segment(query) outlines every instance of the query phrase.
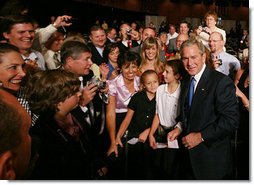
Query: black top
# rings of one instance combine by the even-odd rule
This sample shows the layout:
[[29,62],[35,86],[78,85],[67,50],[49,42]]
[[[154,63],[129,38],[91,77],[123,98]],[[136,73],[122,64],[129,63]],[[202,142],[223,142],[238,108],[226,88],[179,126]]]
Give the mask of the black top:
[[38,153],[39,155],[38,161],[36,162],[35,167],[31,176],[30,179],[41,180],[77,180],[81,180],[92,179],[94,173],[93,168],[94,155],[92,147],[88,137],[86,137],[90,134],[86,134],[84,130],[81,132],[79,141],[75,141],[72,137],[61,128],[57,125],[53,117],[47,118],[41,115],[37,121],[35,125],[30,131],[31,136],[40,138],[40,144]]
[[141,92],[136,93],[131,99],[128,105],[128,109],[129,108],[135,112],[133,116],[132,120],[129,126],[129,131],[128,136],[130,139],[134,137],[138,137],[141,132],[150,127],[151,127],[153,119],[155,114],[155,110],[156,104],[155,97],[151,100],[149,100],[145,91],[141,91]]

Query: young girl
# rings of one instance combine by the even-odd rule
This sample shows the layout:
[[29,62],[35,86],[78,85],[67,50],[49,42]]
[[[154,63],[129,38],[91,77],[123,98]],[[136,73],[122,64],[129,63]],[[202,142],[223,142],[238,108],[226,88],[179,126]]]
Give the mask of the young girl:
[[139,71],[140,75],[144,72],[149,69],[151,70],[155,70],[159,76],[160,77],[162,77],[163,68],[163,64],[160,59],[159,52],[160,50],[157,38],[152,37],[148,37],[144,42],[142,47],[141,54],[142,61],[140,67],[139,66]]
[[[181,132],[182,128],[179,122],[177,124],[175,120],[179,113],[178,101],[180,93],[180,82],[181,72],[183,68],[182,61],[178,60],[174,60],[165,62],[165,69],[163,73],[164,79],[167,84],[160,85],[156,93],[156,113],[154,117],[153,121],[149,135],[149,139],[150,145],[155,151],[155,175],[157,179],[177,179],[177,161],[176,157],[177,155],[178,149],[172,148],[167,145],[168,142],[174,142],[177,146],[177,138]],[[155,135],[156,130],[158,130],[156,134],[158,136],[156,141],[154,134]]]
[[121,139],[128,127],[128,133],[127,137],[128,143],[128,153],[127,158],[128,170],[127,179],[151,179],[151,166],[149,166],[151,152],[147,139],[155,112],[155,94],[157,89],[159,85],[159,81],[157,73],[153,70],[146,70],[142,75],[140,80],[143,90],[135,94],[131,99],[128,105],[128,110],[126,115],[121,125],[116,137],[116,143],[118,143],[122,148],[123,146]]

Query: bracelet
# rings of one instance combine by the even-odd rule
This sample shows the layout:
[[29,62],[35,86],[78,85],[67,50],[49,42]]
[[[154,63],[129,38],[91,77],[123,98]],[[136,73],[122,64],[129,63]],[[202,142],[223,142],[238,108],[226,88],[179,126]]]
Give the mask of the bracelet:
[[55,23],[51,24],[56,28],[57,24]]

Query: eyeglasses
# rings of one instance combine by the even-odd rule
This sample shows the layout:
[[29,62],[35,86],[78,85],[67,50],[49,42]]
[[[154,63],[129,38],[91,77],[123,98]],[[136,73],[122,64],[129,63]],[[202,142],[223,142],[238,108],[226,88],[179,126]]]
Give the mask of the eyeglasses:
[[206,18],[206,21],[215,21],[215,19],[213,18]]

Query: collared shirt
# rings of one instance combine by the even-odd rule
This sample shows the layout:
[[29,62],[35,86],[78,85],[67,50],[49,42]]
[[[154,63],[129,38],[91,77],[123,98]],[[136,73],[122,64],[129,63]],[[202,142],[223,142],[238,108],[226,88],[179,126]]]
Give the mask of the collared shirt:
[[237,58],[230,54],[223,51],[220,54],[219,52],[218,59],[219,57],[222,61],[222,65],[221,65],[217,68],[215,69],[220,72],[221,72],[226,75],[228,75],[233,72],[238,71],[240,68],[241,70],[241,65],[239,60]]
[[128,41],[126,40],[121,42],[123,43],[122,44],[127,47],[128,47]]
[[158,114],[160,122],[160,124],[166,127],[171,127],[176,125],[176,117],[179,115],[180,111],[178,102],[180,94],[180,87],[181,85],[179,81],[179,84],[176,90],[171,95],[168,91],[168,84],[164,84],[159,86],[156,93],[156,113]]
[[24,61],[29,60],[36,61],[38,65],[38,67],[42,70],[46,70],[45,62],[44,58],[41,53],[35,50],[31,50],[30,54],[28,55],[30,56],[27,56],[21,55]]
[[96,47],[97,50],[102,57],[103,57],[103,49],[105,48]]
[[176,31],[172,36],[169,32],[167,35],[167,40],[166,45],[168,45],[170,39],[173,39],[177,37],[178,35],[178,33]]
[[55,52],[51,50],[47,50],[45,54],[44,55],[45,60],[47,68],[48,69],[58,69],[61,65],[60,58],[60,54],[59,52]]
[[134,115],[133,116],[130,124],[128,130],[129,130],[128,134],[128,138],[137,137],[139,137],[139,134],[149,127],[151,127],[155,112],[156,103],[155,99],[157,99],[155,97],[150,100],[147,95],[146,91],[144,90],[141,91],[136,93],[131,99],[128,105],[128,108],[134,111]]
[[111,41],[109,42],[115,43],[116,42],[115,39],[110,39],[112,38],[106,37]]
[[194,78],[195,79],[194,82],[194,93],[196,90],[196,88],[203,73],[205,69],[206,65],[207,64],[204,64],[200,72],[195,75]]
[[111,80],[108,81],[109,89],[108,94],[115,97],[116,101],[116,113],[120,113],[127,112],[128,108],[127,107],[131,98],[139,89],[140,81],[140,77],[136,76],[135,75],[134,82],[134,87],[135,91],[134,93],[130,93],[128,89],[125,85],[122,73],[115,78]]

